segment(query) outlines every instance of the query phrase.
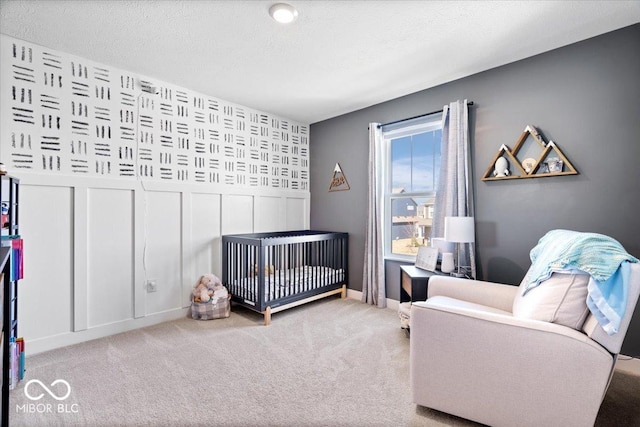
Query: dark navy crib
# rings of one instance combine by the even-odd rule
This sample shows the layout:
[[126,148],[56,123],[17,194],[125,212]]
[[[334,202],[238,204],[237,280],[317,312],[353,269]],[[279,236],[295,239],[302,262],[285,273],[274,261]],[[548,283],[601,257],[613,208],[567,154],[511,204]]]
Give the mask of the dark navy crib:
[[345,298],[348,279],[348,233],[306,230],[297,231],[227,235],[222,237],[222,280],[232,296],[232,301],[263,314],[265,326],[270,324],[271,314],[315,300],[337,294]]

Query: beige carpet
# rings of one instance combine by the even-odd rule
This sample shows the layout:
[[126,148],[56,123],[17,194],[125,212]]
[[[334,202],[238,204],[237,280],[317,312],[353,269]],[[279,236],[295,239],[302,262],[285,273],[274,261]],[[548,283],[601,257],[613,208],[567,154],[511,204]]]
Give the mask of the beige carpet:
[[[414,405],[409,390],[409,342],[394,311],[375,308],[356,301],[330,298],[273,315],[272,325],[264,328],[261,316],[235,306],[230,318],[211,321],[178,320],[29,357],[27,377],[11,395],[11,426],[49,426],[58,425],[111,426],[123,425],[298,426],[470,426],[474,423]],[[640,377],[617,371],[600,413],[596,426],[640,425]],[[37,379],[50,388],[53,395],[62,398],[67,389],[64,384],[51,385],[57,378],[69,382],[71,392],[68,398],[58,401],[37,383],[31,383],[27,391],[32,398],[43,393],[41,400],[31,401],[25,395],[24,385],[31,379]]]

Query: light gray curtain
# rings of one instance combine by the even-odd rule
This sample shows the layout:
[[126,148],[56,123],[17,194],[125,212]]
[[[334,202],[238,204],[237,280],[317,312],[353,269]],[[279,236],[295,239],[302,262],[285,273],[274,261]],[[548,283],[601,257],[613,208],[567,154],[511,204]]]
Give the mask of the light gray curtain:
[[382,308],[386,307],[386,296],[384,270],[383,245],[383,199],[383,141],[381,129],[379,123],[369,123],[369,155],[368,176],[369,180],[368,203],[368,212],[365,242],[364,264],[362,294],[362,301]]
[[[459,100],[444,106],[442,120],[441,166],[437,189],[431,237],[444,237],[444,217],[449,216],[474,216],[473,207],[473,198],[468,121],[468,112],[467,99],[463,101]],[[460,264],[464,266],[471,266],[471,277],[476,278],[475,249],[474,243],[459,243]]]

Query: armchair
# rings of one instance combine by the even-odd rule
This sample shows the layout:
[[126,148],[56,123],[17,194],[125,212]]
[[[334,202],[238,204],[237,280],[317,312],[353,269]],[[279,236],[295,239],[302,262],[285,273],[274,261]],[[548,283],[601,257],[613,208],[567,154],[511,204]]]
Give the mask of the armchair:
[[413,400],[417,404],[492,426],[586,426],[593,425],[610,382],[616,361],[640,292],[640,264],[634,263],[630,267],[627,305],[618,332],[610,336],[602,329],[593,315],[586,310],[578,329],[556,323],[514,316],[513,309],[520,287],[436,275],[430,279],[427,301],[414,303],[411,309],[410,378]]

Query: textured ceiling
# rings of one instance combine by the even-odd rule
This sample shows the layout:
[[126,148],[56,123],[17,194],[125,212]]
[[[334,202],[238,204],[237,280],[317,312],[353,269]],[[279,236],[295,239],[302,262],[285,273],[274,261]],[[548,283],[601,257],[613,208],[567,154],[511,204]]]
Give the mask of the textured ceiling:
[[299,10],[299,18],[292,24],[284,26],[269,19],[268,8],[278,1],[100,1],[36,1],[2,0],[0,8],[0,32],[28,41],[264,111],[309,124],[450,81],[629,25],[640,22],[640,1],[293,1],[288,1]]

